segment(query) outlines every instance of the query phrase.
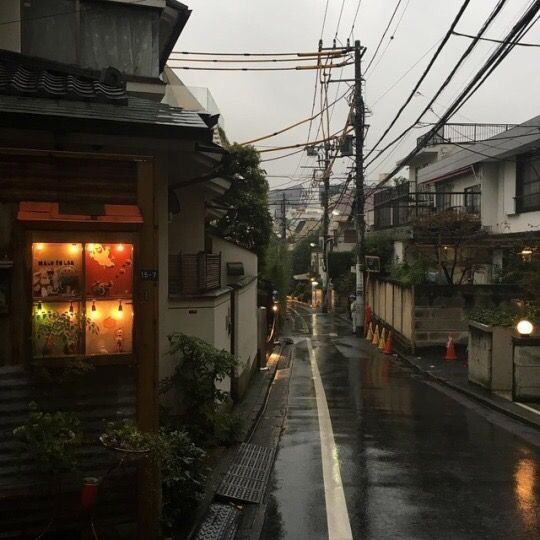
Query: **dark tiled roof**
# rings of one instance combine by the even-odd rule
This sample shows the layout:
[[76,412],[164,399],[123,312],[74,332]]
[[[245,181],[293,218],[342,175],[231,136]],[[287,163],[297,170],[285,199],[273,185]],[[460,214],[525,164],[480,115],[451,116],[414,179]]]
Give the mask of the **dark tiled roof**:
[[[144,135],[146,127],[155,135],[174,136],[190,136],[202,141],[210,142],[212,137],[211,130],[196,112],[190,111],[149,100],[128,96],[127,106],[121,107],[107,103],[91,103],[58,99],[26,98],[8,95],[0,95],[0,125],[11,127],[35,127],[43,129],[52,126],[56,128],[79,129],[86,131],[115,132],[127,132],[137,135]],[[131,127],[136,127],[138,131],[132,132]]]
[[65,65],[38,59],[7,51],[0,51],[0,93],[14,95],[99,102],[121,105],[127,104],[127,98],[125,82],[112,83],[103,81],[103,75],[109,75],[106,69],[102,74],[75,68]]

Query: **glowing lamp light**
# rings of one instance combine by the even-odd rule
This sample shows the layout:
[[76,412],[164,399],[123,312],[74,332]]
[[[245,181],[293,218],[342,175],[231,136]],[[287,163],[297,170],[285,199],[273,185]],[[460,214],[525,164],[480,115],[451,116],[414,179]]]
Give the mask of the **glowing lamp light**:
[[273,305],[272,309],[275,314],[278,310],[278,306],[277,305]]
[[78,252],[78,248],[79,249],[77,244],[74,243],[70,245],[69,249],[70,253],[74,254]]
[[310,247],[316,247],[316,244],[312,242],[310,243]]
[[44,246],[45,247],[43,243],[39,243],[35,245],[36,249],[36,250],[40,252],[44,250]]
[[116,250],[120,252],[123,252],[125,248],[126,247],[122,244],[118,244],[116,247]]
[[318,287],[318,283],[317,281],[313,281],[312,284],[312,286],[316,287],[317,285]]
[[525,319],[521,320],[517,323],[516,328],[518,332],[521,336],[528,336],[533,332],[534,328],[533,324],[529,321]]
[[333,216],[337,216],[341,214],[340,213],[338,210],[332,210],[332,214]]

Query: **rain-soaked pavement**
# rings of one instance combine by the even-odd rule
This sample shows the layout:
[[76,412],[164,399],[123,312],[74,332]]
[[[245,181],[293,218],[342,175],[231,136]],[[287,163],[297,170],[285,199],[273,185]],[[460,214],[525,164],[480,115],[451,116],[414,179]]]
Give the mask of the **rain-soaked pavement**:
[[[481,406],[454,399],[395,359],[370,356],[368,348],[352,335],[346,323],[327,315],[309,313],[307,309],[296,306],[297,331],[293,337],[296,342],[289,388],[288,410],[269,491],[266,517],[262,536],[264,540],[289,539],[447,539],[540,539],[540,454],[535,440],[519,436],[519,425],[511,431],[489,421]],[[321,411],[324,404],[317,386],[317,367],[324,387],[333,437],[329,438]],[[323,459],[328,467],[323,475]],[[326,434],[321,437],[319,425]]]

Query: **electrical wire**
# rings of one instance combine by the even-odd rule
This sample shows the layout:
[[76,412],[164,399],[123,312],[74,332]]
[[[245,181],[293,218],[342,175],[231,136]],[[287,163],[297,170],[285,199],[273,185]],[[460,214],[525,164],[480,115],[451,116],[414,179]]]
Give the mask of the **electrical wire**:
[[304,152],[304,148],[301,148],[301,149],[284,155],[271,158],[261,159],[260,162],[267,162],[274,161],[282,159]]
[[[393,43],[394,38],[410,3],[410,0],[408,0],[395,27],[390,38],[374,66],[370,73],[371,76],[383,58],[391,43]],[[366,77],[367,75],[367,69],[366,71]]]
[[310,117],[297,122],[270,134],[259,137],[239,144],[246,145],[255,143],[259,141],[271,138],[290,130],[316,118],[322,114],[331,106],[336,104],[337,102],[346,97],[349,92],[348,91],[335,100],[329,105],[314,115],[310,116]]
[[378,188],[385,184],[402,168],[404,164],[417,154],[426,145],[430,138],[430,135],[434,135],[448,120],[453,115],[464,105],[485,82],[492,73],[515,46],[513,42],[520,40],[538,20],[537,16],[540,9],[540,0],[535,0],[520,18],[507,35],[503,42],[489,58],[475,75],[448,109],[443,114],[424,139],[422,144],[418,144],[394,169],[391,173],[387,174],[377,185]]
[[[174,57],[172,52],[168,60],[204,63],[235,63],[239,64],[246,63],[275,63],[292,62],[311,61],[320,59],[320,56],[310,56],[295,58],[286,58],[256,59],[252,58],[239,60],[235,59],[220,59],[212,58],[208,59],[198,58],[193,58],[183,59]],[[329,56],[325,58],[333,59],[342,58],[348,56],[346,53]]]
[[380,39],[373,55],[365,71],[366,75],[369,70],[378,52],[383,41],[398,10],[398,9],[402,2],[402,0],[398,0],[394,10],[386,27]]
[[[512,44],[514,45],[526,47],[540,47],[540,44],[534,43],[513,42]],[[452,35],[474,39],[474,36],[469,34],[462,33],[454,31]],[[495,43],[499,43],[499,44],[503,43],[503,41],[495,39],[483,37],[479,40]]]
[[[416,125],[417,125],[425,114],[448,85],[465,60],[467,59],[477,44],[479,40],[473,40],[461,56],[433,97],[420,114],[415,122],[404,130],[399,136],[395,138],[382,149],[378,151],[380,155],[398,141]],[[477,37],[481,37],[497,16],[508,0],[499,0],[497,4],[488,17],[478,32]],[[390,125],[379,139],[373,146],[376,148],[395,123],[406,106],[412,98],[413,93],[412,91],[405,103],[400,109]],[[366,164],[367,168],[378,156]],[[366,160],[373,152],[373,149],[365,157]],[[444,38],[438,51],[442,49],[443,44],[445,41]],[[468,0],[465,0],[464,4],[468,4]],[[458,16],[462,13],[461,9]],[[419,86],[417,82],[416,88]]]
[[326,2],[323,20],[321,31],[320,39],[322,39],[323,36],[326,23],[327,16],[329,4],[329,0],[326,0]]
[[[174,66],[167,64],[173,69],[178,69],[196,71],[273,71],[290,71],[294,70],[296,71],[320,69],[321,65],[305,66],[283,67],[270,68],[258,67],[247,68],[235,67],[228,68],[226,67],[205,67],[183,66]],[[353,64],[354,62],[351,61],[327,65],[327,69],[334,69]]]
[[336,39],[338,35],[339,29],[341,22],[342,17],[345,3],[346,0],[342,0],[342,2],[339,15],[334,39]]
[[448,30],[439,45],[433,56],[420,77],[392,120],[389,125],[373,146],[373,150],[366,154],[365,159],[369,158],[371,154],[384,139],[389,132],[396,123],[405,109],[412,100],[416,92],[429,73],[435,62],[441,53],[446,44],[449,40],[455,27],[456,27],[469,4],[471,0],[464,0],[458,12],[454,18]]
[[359,12],[362,1],[363,0],[358,0],[356,11],[353,20],[351,28],[349,35],[349,40],[353,35],[353,34],[355,26]]
[[[305,148],[305,147],[326,142],[337,139],[340,132],[336,132],[328,137],[319,140],[313,141],[309,141],[305,143],[301,143],[285,146],[277,147],[275,148],[258,150],[259,153],[262,153],[276,151],[289,149],[296,148],[300,147]],[[350,127],[346,132],[346,133],[350,132],[354,128]]]
[[262,57],[275,56],[298,56],[296,57],[310,56],[316,58],[322,56],[331,56],[345,54],[346,52],[346,48],[336,48],[331,50],[312,52],[288,52],[266,53],[237,52],[233,53],[213,52],[176,51],[172,51],[172,54],[189,55],[212,56],[247,56],[251,57],[256,56]]

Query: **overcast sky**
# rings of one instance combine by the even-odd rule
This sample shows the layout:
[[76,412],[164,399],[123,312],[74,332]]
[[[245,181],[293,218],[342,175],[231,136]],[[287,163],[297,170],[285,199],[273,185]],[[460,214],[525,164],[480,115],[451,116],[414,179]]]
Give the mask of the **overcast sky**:
[[[358,0],[194,0],[184,0],[193,12],[176,46],[176,50],[220,52],[284,52],[315,51],[321,34],[326,4],[328,8],[323,34],[324,46],[330,46],[335,34],[343,43],[349,37]],[[403,0],[388,34],[365,81],[366,104],[371,113],[367,120],[370,125],[366,146],[368,150],[389,123],[419,77],[462,4],[462,0]],[[229,140],[242,142],[273,132],[310,115],[315,81],[315,71],[249,72],[181,71],[177,72],[187,85],[209,87],[221,110]],[[540,114],[540,48],[516,47],[485,84],[451,121],[458,122],[518,123]],[[421,95],[414,98],[400,121],[391,133],[397,134],[416,118],[469,43],[469,39],[453,36],[420,90]],[[352,39],[359,39],[367,49],[364,66],[369,62],[398,0],[362,0]],[[497,45],[481,42],[434,107],[436,113],[442,113]],[[290,181],[288,176],[299,178],[310,174],[310,170],[300,167],[314,165],[314,160],[301,153],[290,157],[264,163],[272,188]],[[531,0],[510,0],[485,35],[499,40],[504,36]],[[425,132],[425,128],[414,130],[393,153],[388,152],[366,172],[368,181],[377,180],[379,173],[387,171],[414,146],[415,138]],[[498,1],[494,0],[472,0],[458,28],[460,32],[475,34]],[[308,123],[260,144],[260,149],[306,142]],[[334,110],[331,133],[343,129],[348,107],[343,99]],[[522,41],[540,43],[540,23],[537,23]],[[352,161],[343,158],[335,166],[336,181]],[[392,85],[424,55],[424,59],[389,92],[380,98]],[[354,65],[344,68],[342,78],[352,78]],[[276,157],[287,152],[270,152],[262,154],[263,159]],[[331,101],[336,94],[338,84],[329,86]],[[423,120],[431,122],[438,118],[429,112]],[[343,3],[343,12],[338,29],[338,18]],[[347,88],[342,84],[339,89],[340,96]],[[334,77],[339,78],[339,70],[334,70]]]

